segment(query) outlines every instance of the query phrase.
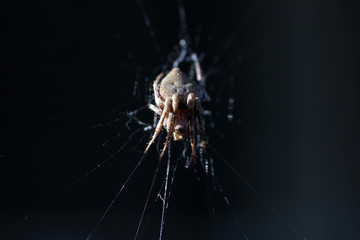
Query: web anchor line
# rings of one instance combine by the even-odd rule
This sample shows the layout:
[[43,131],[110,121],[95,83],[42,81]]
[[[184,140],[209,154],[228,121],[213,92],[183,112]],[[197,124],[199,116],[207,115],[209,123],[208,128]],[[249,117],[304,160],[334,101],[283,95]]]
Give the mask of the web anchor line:
[[159,236],[159,240],[163,239],[162,238],[164,225],[165,223],[165,216],[166,208],[167,204],[166,203],[168,191],[169,176],[170,170],[170,164],[171,156],[170,152],[171,144],[169,144],[168,154],[168,158],[166,171],[165,182],[164,191],[164,195],[162,198],[161,194],[158,195],[162,201],[163,203],[162,210],[161,223]]
[[98,221],[89,234],[86,239],[87,240],[91,239],[91,238],[98,228],[113,205],[118,198],[120,194],[126,186],[129,181],[132,177],[135,172],[141,164],[145,158],[146,157],[146,153],[144,153],[128,176],[125,181],[116,194]]

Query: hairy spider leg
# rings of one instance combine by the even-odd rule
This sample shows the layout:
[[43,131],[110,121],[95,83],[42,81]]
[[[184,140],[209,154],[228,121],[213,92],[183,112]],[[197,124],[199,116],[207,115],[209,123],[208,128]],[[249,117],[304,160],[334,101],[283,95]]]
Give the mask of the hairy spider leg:
[[156,113],[161,116],[163,111],[159,108],[158,109],[155,105],[151,104],[148,104],[148,108]]
[[189,129],[191,141],[192,150],[194,159],[194,163],[196,163],[196,156],[195,145],[194,128],[194,118],[195,96],[193,93],[190,93],[187,98],[187,106],[189,110],[189,122],[190,120]]
[[169,144],[172,137],[172,136],[174,129],[174,124],[173,124],[174,122],[175,114],[171,112],[170,111],[169,116],[167,121],[167,125],[168,133],[166,143],[164,147],[160,156],[160,160],[163,157]]
[[160,119],[157,125],[153,136],[146,149],[145,148],[145,152],[147,152],[152,144],[153,144],[156,138],[160,132],[166,115],[170,108],[170,99],[166,99],[164,108],[161,115]]
[[[159,81],[163,78],[165,74],[163,72],[161,73],[157,76],[155,82],[154,80],[153,86],[155,97],[155,102],[156,100],[156,99],[160,98],[160,99],[164,100],[161,96],[159,90],[160,90],[158,85]],[[157,106],[161,108],[163,106],[159,103],[161,102],[156,102]]]
[[168,131],[168,134],[166,143],[160,156],[160,160],[163,157],[172,137],[172,135],[174,131],[174,125],[176,113],[177,109],[178,111],[179,100],[179,96],[176,94],[175,93],[172,97],[172,108],[173,112],[172,113],[170,112],[167,120],[166,127]]

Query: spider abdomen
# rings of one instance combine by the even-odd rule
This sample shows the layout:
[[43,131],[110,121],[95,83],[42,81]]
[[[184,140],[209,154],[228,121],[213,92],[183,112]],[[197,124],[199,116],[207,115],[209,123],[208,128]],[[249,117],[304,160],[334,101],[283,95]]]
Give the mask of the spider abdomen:
[[188,94],[193,93],[197,96],[202,96],[202,89],[197,83],[192,80],[178,68],[175,68],[171,70],[167,76],[163,78],[160,84],[159,93],[160,91],[160,95],[163,99],[170,98],[176,93],[179,97],[179,107],[181,108],[182,103],[186,104],[186,99],[187,101]]

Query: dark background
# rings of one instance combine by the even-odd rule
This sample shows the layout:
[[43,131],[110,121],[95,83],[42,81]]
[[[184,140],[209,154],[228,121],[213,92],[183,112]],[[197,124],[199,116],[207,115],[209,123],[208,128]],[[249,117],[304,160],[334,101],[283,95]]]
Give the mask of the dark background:
[[[207,89],[212,98],[208,108],[212,113],[215,127],[207,126],[210,147],[226,158],[285,219],[285,223],[223,163],[220,157],[210,150],[208,154],[214,158],[216,175],[230,200],[233,209],[249,239],[301,239],[302,234],[310,239],[359,239],[359,135],[358,92],[360,40],[358,5],[342,1],[201,1],[197,2],[185,1],[185,8],[193,50],[205,56],[202,63],[205,73],[215,71],[208,79]],[[1,115],[1,239],[84,239],[90,232],[142,154],[149,136],[142,132],[115,158],[51,202],[48,201],[117,150],[138,126],[134,123],[130,132],[123,129],[126,118],[115,124],[97,128],[93,126],[116,118],[118,112],[128,111],[145,105],[146,77],[150,83],[168,62],[165,57],[173,51],[179,40],[179,20],[176,1],[144,1],[144,8],[148,14],[159,45],[159,53],[155,48],[136,1],[77,2],[57,1],[32,1],[24,3],[14,2],[2,5],[5,26],[2,30]],[[193,171],[180,168],[177,177],[175,196],[165,227],[164,239],[241,239],[242,233],[220,194],[212,192],[203,196],[205,186],[198,182]],[[133,239],[156,163],[157,157],[153,150],[94,235],[94,239]],[[142,238],[153,239],[158,237],[160,206],[157,202]],[[206,207],[209,201],[215,206],[218,233],[213,233],[209,211]],[[235,98],[234,122],[227,121],[227,103],[230,96]],[[100,145],[120,131],[120,136],[104,148]],[[146,111],[140,115],[142,120],[151,123],[153,115]],[[135,79],[140,79],[136,96],[132,95]],[[301,232],[300,237],[286,223],[290,223]],[[173,155],[177,156],[175,144]],[[139,147],[131,150],[139,142]]]

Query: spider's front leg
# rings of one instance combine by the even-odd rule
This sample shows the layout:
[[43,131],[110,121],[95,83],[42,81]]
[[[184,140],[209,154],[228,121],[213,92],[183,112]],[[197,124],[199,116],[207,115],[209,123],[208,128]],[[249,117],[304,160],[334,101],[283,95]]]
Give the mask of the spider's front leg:
[[145,150],[145,152],[147,152],[152,144],[153,144],[156,138],[160,132],[165,119],[167,113],[169,112],[170,108],[170,104],[171,100],[170,99],[166,99],[164,108],[161,115],[159,122],[158,122],[154,133],[152,138],[147,147]]
[[175,114],[171,112],[170,111],[169,116],[167,121],[167,125],[168,133],[166,143],[164,147],[160,156],[160,160],[163,157],[170,142],[174,129],[174,124]]
[[178,111],[179,97],[176,93],[172,97],[172,112],[170,112],[166,123],[166,127],[168,132],[166,143],[160,156],[160,160],[163,157],[172,137],[174,131],[174,127],[175,121],[176,111]]

